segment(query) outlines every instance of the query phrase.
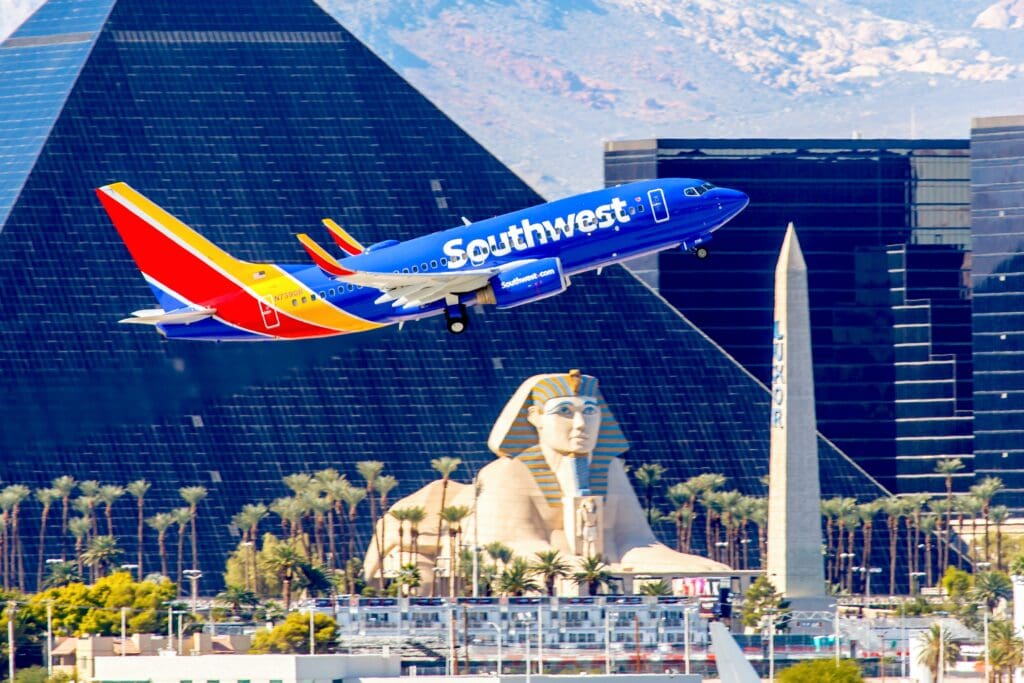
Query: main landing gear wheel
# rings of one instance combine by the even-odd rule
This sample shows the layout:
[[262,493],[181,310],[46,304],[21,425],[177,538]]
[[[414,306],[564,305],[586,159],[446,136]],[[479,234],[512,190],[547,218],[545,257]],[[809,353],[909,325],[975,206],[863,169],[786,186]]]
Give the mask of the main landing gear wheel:
[[449,332],[453,334],[461,334],[467,329],[469,320],[466,305],[460,304],[457,306],[447,307],[445,310],[446,323]]
[[704,260],[708,257],[709,253],[708,248],[701,246],[695,249],[694,253],[696,257],[700,260]]

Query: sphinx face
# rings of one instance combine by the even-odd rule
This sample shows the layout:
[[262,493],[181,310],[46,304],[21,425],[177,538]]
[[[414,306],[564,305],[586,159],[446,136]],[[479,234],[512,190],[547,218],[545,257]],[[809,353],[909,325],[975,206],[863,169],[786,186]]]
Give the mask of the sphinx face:
[[601,412],[597,399],[586,397],[557,397],[549,400],[542,406],[530,406],[527,417],[538,433],[540,445],[563,454],[588,454],[593,451],[597,443],[601,425]]

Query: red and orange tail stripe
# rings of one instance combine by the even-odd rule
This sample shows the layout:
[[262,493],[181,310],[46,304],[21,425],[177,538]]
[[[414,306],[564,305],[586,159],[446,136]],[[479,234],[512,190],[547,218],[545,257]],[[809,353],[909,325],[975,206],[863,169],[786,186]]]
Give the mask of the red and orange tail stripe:
[[[273,329],[272,336],[294,338],[318,337],[377,328],[381,325],[352,315],[320,298],[313,299],[311,288],[274,264],[251,263],[234,258],[126,184],[117,183],[97,189],[97,194],[133,258],[143,274],[172,288],[188,301],[217,310],[217,318],[235,326],[258,333],[267,333],[260,307],[272,306],[280,314],[280,324]],[[301,306],[292,306],[292,299],[308,298]]]
[[326,218],[321,221],[337,245],[349,255],[358,255],[364,252],[364,247],[346,231],[334,221],[330,218]]

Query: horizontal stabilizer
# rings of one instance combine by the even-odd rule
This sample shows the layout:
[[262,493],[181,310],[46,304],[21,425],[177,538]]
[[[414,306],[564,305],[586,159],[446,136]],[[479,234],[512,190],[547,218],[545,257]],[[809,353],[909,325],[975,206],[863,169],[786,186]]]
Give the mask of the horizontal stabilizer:
[[364,246],[356,240],[340,226],[330,218],[326,218],[321,221],[337,245],[349,255],[358,255],[364,252]]
[[188,324],[211,317],[215,314],[216,310],[212,308],[194,309],[189,308],[172,310],[168,312],[161,308],[145,309],[134,311],[131,317],[120,320],[119,323],[148,325],[169,324]]
[[304,233],[299,233],[297,238],[319,268],[329,275],[336,277],[350,275],[355,273],[342,267],[337,260]]

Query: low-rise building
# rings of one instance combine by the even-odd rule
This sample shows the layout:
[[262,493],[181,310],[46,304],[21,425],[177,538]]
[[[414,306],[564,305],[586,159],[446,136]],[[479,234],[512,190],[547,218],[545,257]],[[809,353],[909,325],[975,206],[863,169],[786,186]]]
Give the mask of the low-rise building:
[[385,653],[358,655],[337,654],[321,655],[295,655],[277,654],[239,655],[228,657],[213,655],[179,656],[175,654],[167,655],[129,657],[103,656],[95,659],[95,674],[90,678],[98,683],[122,683],[126,681],[146,681],[150,683],[335,683],[361,677],[394,678],[401,674],[401,661],[399,656]]

